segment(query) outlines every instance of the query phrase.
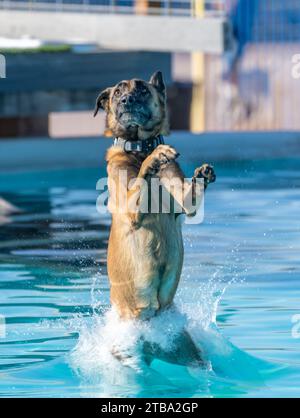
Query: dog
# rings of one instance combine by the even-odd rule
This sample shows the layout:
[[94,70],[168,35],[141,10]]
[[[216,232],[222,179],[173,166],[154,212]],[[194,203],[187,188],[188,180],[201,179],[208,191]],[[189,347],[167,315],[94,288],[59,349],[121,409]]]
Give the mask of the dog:
[[[181,207],[181,212],[189,216],[195,216],[196,211],[185,204],[184,197],[192,195],[193,199],[204,193],[198,187],[197,179],[202,179],[205,188],[216,179],[213,168],[206,163],[195,170],[192,181],[188,184],[177,160],[180,154],[171,146],[164,144],[163,137],[169,134],[166,88],[161,71],[157,71],[151,77],[149,82],[138,79],[125,80],[101,92],[96,100],[95,117],[100,109],[106,111],[106,132],[115,137],[114,145],[108,149],[106,156],[108,177],[109,201],[109,208],[112,213],[112,222],[109,239],[107,262],[111,302],[122,319],[134,319],[147,320],[172,305],[181,275],[184,254],[180,214],[171,209],[168,214],[160,210],[155,213],[144,213],[140,209],[132,210],[121,207],[125,197],[127,202],[136,195],[138,203],[148,202],[150,198],[148,192],[142,193],[140,184],[150,184],[153,179],[158,179],[168,192],[172,202]],[[176,187],[167,186],[175,177],[178,181]],[[126,174],[126,178],[120,181],[120,173]],[[117,195],[116,199],[112,199],[112,195]]]

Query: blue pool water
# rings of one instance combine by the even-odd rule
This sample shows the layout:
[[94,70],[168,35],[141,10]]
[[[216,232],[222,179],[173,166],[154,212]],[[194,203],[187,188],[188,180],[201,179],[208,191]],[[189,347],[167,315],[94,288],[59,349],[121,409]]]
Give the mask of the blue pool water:
[[[99,215],[95,209],[97,179],[105,173],[100,169],[57,170],[40,172],[13,172],[0,175],[0,195],[22,209],[22,213],[7,218],[0,228],[0,316],[5,319],[6,333],[0,326],[0,396],[37,397],[169,396],[208,397],[250,397],[300,396],[300,334],[296,315],[300,315],[300,160],[291,159],[282,161],[264,161],[216,164],[218,180],[207,193],[205,204],[205,222],[201,225],[184,225],[184,237],[186,254],[182,279],[176,299],[177,311],[167,313],[148,323],[120,323],[109,307],[109,290],[106,269],[106,250],[110,221],[109,216]],[[155,360],[150,367],[142,363],[138,341],[141,335],[164,346],[170,346],[174,337],[184,326],[202,348],[208,363],[204,369],[192,369]],[[123,366],[110,355],[112,344],[131,353],[129,364]]]

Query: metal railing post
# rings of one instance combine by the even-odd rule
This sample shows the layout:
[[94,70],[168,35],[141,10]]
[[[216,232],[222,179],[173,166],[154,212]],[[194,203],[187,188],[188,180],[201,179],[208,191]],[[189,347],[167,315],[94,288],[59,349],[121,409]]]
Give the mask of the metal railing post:
[[[191,56],[191,76],[193,85],[192,90],[192,96],[190,116],[190,125],[191,131],[197,133],[205,131],[205,54],[200,52],[194,52]],[[193,16],[196,18],[203,18],[205,14],[205,0],[193,0]]]

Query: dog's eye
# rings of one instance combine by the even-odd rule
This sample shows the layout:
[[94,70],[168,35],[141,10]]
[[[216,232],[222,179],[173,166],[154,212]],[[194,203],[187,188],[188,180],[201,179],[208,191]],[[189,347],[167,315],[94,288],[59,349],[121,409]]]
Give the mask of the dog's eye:
[[118,97],[122,94],[121,93],[120,89],[116,89],[114,94],[116,94],[114,95]]
[[148,90],[145,88],[144,87],[141,91],[141,94],[144,95],[148,94]]

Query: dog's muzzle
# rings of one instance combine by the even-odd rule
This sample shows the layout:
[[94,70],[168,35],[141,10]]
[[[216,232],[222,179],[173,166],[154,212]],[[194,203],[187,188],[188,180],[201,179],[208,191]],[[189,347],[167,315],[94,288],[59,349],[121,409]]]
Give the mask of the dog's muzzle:
[[118,114],[118,119],[121,124],[126,127],[129,126],[135,125],[140,126],[142,126],[148,122],[151,117],[151,116],[150,112],[147,112],[142,106],[136,105],[130,105],[126,104],[126,105],[119,106],[117,116]]

